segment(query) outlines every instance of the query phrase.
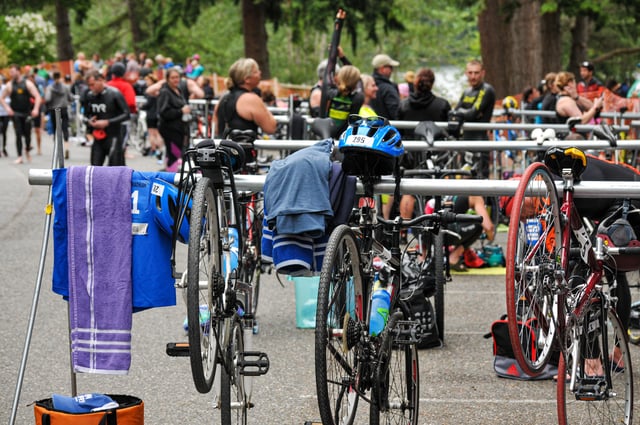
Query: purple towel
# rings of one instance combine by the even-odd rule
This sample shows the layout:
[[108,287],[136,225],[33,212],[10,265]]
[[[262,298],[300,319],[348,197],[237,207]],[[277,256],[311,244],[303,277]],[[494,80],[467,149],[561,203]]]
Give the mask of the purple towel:
[[127,374],[131,360],[132,291],[131,265],[132,261],[131,204],[130,198],[132,169],[124,167],[69,167],[67,175],[67,199],[69,282],[69,297],[72,361],[74,371],[109,374]]

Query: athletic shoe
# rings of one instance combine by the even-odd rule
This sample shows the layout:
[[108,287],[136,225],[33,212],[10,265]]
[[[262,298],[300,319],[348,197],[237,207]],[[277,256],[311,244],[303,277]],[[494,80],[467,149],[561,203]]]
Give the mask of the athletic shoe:
[[483,268],[486,264],[477,254],[475,250],[471,248],[467,248],[464,252],[464,261],[466,266],[470,268]]

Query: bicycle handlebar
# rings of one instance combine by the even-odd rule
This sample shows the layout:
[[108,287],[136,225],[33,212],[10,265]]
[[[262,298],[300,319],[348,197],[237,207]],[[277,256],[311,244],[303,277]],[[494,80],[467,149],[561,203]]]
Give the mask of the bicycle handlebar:
[[427,221],[436,222],[442,224],[447,224],[456,222],[461,223],[481,223],[483,219],[481,215],[467,214],[459,214],[448,211],[443,211],[430,214],[425,214],[410,220],[405,220],[400,217],[390,220],[385,219],[379,216],[377,221],[389,226],[397,226],[401,228],[405,228],[416,227]]

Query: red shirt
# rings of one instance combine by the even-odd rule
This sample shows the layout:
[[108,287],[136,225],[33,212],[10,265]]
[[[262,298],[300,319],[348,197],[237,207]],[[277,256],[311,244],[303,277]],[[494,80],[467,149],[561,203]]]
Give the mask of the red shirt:
[[107,86],[108,85],[115,88],[121,92],[128,106],[131,113],[136,113],[137,111],[135,90],[133,88],[132,84],[126,80],[120,77],[113,76],[111,80],[107,82]]

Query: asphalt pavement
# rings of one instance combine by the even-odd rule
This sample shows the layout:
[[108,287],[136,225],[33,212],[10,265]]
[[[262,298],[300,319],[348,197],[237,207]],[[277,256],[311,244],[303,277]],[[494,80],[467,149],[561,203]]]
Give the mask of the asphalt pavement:
[[[525,382],[498,378],[492,368],[492,341],[484,338],[492,322],[505,312],[504,275],[479,275],[472,273],[455,275],[446,287],[446,339],[444,348],[420,351],[420,424],[556,424],[555,384],[551,381]],[[0,424],[9,422],[42,250],[48,187],[28,185],[27,176],[29,168],[51,168],[52,137],[43,135],[43,156],[34,155],[30,164],[15,165],[15,146],[12,127],[9,131],[8,158],[0,158],[0,242],[0,351],[2,358],[0,365]],[[145,423],[153,425],[204,424],[220,423],[219,412],[212,407],[212,394],[199,394],[193,385],[188,358],[170,358],[165,353],[166,343],[186,340],[182,325],[186,310],[179,293],[178,306],[141,312],[134,315],[132,362],[130,373],[126,376],[78,375],[78,393],[94,392],[135,395],[145,402]],[[273,274],[263,279],[259,310],[259,332],[253,340],[254,349],[268,353],[271,363],[270,373],[254,380],[253,408],[249,411],[249,424],[301,424],[319,419],[315,387],[313,330],[296,328],[294,286],[282,278],[283,287]],[[18,409],[16,424],[34,424],[33,401],[50,397],[52,393],[70,394],[67,304],[51,290],[52,244],[48,243],[36,317]],[[155,170],[161,168],[153,159],[133,152],[127,160],[130,166],[139,170]],[[89,161],[89,148],[73,144],[68,165],[86,165]],[[632,354],[636,365],[640,365],[640,348],[633,345]],[[498,241],[504,245],[507,233],[498,233]],[[640,401],[635,408],[636,418],[640,418]],[[640,298],[636,289],[633,298]]]

